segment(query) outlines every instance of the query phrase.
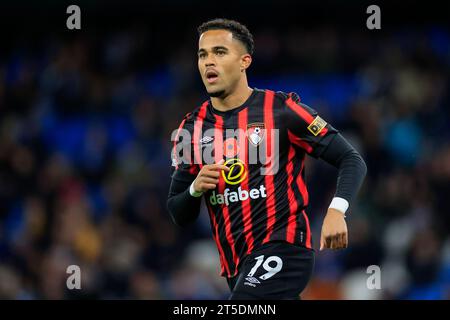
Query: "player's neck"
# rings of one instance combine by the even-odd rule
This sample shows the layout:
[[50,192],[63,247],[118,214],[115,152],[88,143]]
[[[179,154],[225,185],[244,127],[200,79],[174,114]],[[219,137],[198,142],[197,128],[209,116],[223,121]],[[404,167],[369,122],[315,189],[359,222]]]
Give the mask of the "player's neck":
[[212,97],[211,100],[213,107],[218,110],[224,112],[229,111],[236,108],[241,106],[251,95],[254,90],[248,86],[246,82],[245,85],[238,86],[236,90],[235,90],[230,94],[223,98],[219,97]]

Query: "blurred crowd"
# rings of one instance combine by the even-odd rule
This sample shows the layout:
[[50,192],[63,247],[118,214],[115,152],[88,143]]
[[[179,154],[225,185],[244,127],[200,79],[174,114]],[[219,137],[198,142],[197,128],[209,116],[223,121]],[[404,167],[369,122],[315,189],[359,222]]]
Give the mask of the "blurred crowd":
[[[195,28],[176,41],[136,25],[127,29],[109,31],[100,36],[81,33],[69,38],[50,35],[41,39],[18,42],[0,57],[0,299],[219,299],[228,297],[228,287],[219,274],[218,253],[211,236],[208,217],[204,211],[194,225],[181,229],[172,223],[165,206],[170,180],[170,135],[185,115],[207,98],[197,71]],[[249,73],[250,86],[298,93],[304,102],[319,111],[321,116],[342,132],[362,154],[368,165],[368,175],[357,200],[348,214],[350,247],[342,252],[317,251],[314,277],[303,295],[303,299],[450,299],[450,219],[447,198],[450,194],[450,34],[448,29],[430,26],[420,29],[396,29],[374,35],[362,30],[321,27],[305,29],[301,26],[280,30],[254,26],[256,52]],[[306,167],[312,206],[307,210],[312,224],[314,247],[318,245],[322,220],[335,189],[337,170],[321,161],[308,159]],[[81,290],[67,290],[68,265],[78,265],[81,270]],[[381,290],[369,290],[366,285],[370,265],[379,265],[381,272]]]

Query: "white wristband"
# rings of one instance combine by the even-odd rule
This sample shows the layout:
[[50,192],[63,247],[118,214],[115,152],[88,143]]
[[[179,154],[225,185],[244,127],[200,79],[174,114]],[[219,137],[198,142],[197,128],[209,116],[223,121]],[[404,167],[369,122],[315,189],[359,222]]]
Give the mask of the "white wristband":
[[194,186],[194,184],[195,180],[190,186],[189,191],[191,196],[196,197],[201,197],[203,194],[203,192],[199,192],[195,191]]
[[346,199],[338,197],[334,197],[331,202],[329,208],[332,208],[342,212],[344,215],[345,218],[345,214],[349,206],[349,202]]

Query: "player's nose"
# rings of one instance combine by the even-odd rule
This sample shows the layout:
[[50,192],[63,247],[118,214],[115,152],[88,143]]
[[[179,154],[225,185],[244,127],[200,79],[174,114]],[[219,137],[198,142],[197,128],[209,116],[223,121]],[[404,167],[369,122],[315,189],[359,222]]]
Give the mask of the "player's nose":
[[216,64],[216,62],[213,56],[214,55],[208,55],[208,57],[206,58],[204,63],[206,68],[208,67],[215,66]]

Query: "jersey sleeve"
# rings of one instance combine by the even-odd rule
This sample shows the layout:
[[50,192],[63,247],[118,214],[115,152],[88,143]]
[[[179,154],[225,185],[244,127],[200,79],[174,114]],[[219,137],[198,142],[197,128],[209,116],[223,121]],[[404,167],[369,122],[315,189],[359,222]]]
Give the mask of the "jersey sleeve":
[[173,181],[178,182],[190,183],[194,181],[199,171],[199,165],[194,163],[193,146],[192,140],[194,123],[191,114],[187,114],[184,118],[179,127],[172,135],[172,149],[171,153],[172,163],[172,171],[171,176]]
[[315,158],[319,158],[338,132],[335,128],[330,125],[325,119],[321,118],[316,110],[300,102],[299,96],[295,93],[290,93],[285,96],[284,111],[284,119],[286,126],[289,142],[295,147],[303,150],[307,153]]

